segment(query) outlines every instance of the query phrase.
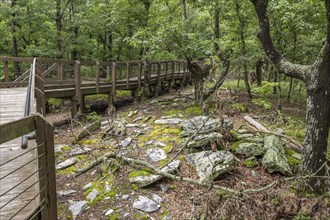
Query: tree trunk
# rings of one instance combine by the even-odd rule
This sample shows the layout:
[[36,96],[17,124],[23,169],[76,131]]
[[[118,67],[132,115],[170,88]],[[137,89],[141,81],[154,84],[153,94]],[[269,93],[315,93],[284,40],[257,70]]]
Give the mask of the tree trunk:
[[57,58],[62,58],[62,39],[61,35],[62,29],[62,19],[61,0],[56,0],[56,16],[55,20],[56,24],[56,42],[57,54]]
[[[328,139],[330,124],[330,79],[329,75],[330,71],[330,0],[325,0],[325,4],[327,20],[327,37],[323,47],[313,65],[309,66],[304,65],[294,64],[286,60],[273,44],[270,34],[269,19],[268,20],[267,10],[268,0],[251,0],[257,13],[260,29],[258,36],[266,53],[273,62],[280,70],[288,76],[302,80],[306,83],[308,96],[307,101],[306,124],[304,143],[303,156],[301,164],[301,171],[306,174],[315,174],[322,177],[325,173],[325,168],[323,166],[327,161],[326,156]],[[316,178],[310,178],[309,185],[313,190],[317,191],[321,190]]]
[[[308,96],[307,101],[307,107],[306,118],[307,122],[304,140],[304,146],[301,171],[311,174],[317,172],[317,175],[324,175],[325,167],[319,170],[324,163],[326,163],[327,142],[329,133],[330,123],[330,79],[329,75],[330,71],[330,52],[328,52],[328,61],[317,69],[313,69],[310,74],[311,76],[307,86],[307,92]],[[312,179],[309,183],[312,187],[316,185],[316,179]]]
[[257,86],[261,86],[262,82],[262,70],[263,60],[258,60],[256,64],[256,76]]
[[187,9],[186,0],[181,0],[180,4],[181,2],[182,14],[183,20],[187,20],[188,16]]
[[[18,53],[17,36],[17,30],[16,32],[17,25],[16,10],[15,8],[16,4],[16,0],[12,0],[11,3],[12,14],[11,12],[12,20],[11,26],[12,32],[12,46],[13,50],[12,53],[13,57],[18,57]],[[19,64],[18,62],[14,62],[14,77],[15,79],[19,77],[20,75],[20,69]]]
[[248,92],[248,96],[251,100],[252,96],[249,82],[248,75],[248,70],[246,58],[247,57],[247,53],[245,39],[245,30],[246,22],[244,16],[241,12],[241,6],[239,1],[237,0],[235,2],[235,6],[236,14],[238,18],[239,22],[239,29],[240,45],[241,55],[243,58],[243,72],[244,80],[246,88],[247,94]]

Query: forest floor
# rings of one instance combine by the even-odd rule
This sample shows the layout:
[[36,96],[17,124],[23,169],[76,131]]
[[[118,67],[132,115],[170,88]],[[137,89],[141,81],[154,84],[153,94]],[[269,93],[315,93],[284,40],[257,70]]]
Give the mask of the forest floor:
[[[88,148],[91,150],[86,154],[74,156],[77,160],[75,164],[65,169],[57,171],[57,191],[74,190],[72,194],[64,196],[58,195],[58,213],[59,219],[70,219],[74,218],[69,210],[69,206],[76,201],[83,201],[92,188],[98,190],[100,194],[86,206],[76,219],[330,219],[330,193],[325,193],[321,195],[298,189],[301,183],[297,179],[287,182],[280,173],[270,174],[263,169],[260,161],[251,169],[244,164],[244,158],[237,156],[241,160],[230,173],[221,176],[215,180],[216,184],[239,191],[246,189],[259,189],[275,181],[275,185],[269,189],[260,192],[241,195],[234,195],[212,187],[207,188],[182,181],[176,181],[164,178],[145,188],[139,188],[128,179],[138,173],[144,172],[149,173],[144,169],[138,169],[130,164],[121,161],[107,160],[77,177],[75,171],[82,168],[111,151],[120,152],[129,157],[141,160],[145,160],[146,141],[157,140],[166,144],[168,159],[177,156],[181,163],[176,175],[181,177],[198,178],[195,170],[181,156],[189,153],[188,149],[181,150],[180,125],[154,125],[154,121],[164,116],[177,116],[189,118],[201,115],[201,109],[193,104],[193,94],[192,87],[158,97],[137,102],[133,102],[129,96],[123,96],[116,101],[117,119],[125,119],[126,123],[143,124],[150,129],[136,136],[136,128],[127,128],[124,136],[107,135],[105,129],[99,129],[84,139],[76,141],[76,135],[82,130],[82,126],[99,119],[107,120],[105,99],[100,96],[94,96],[88,99],[88,113],[76,120],[70,119],[68,109],[58,108],[47,116],[55,125],[55,146],[61,146],[61,150],[56,153],[56,164],[71,157],[69,153],[74,149]],[[286,134],[301,142],[303,135],[305,104],[301,102],[288,102],[282,98],[279,111],[279,99],[270,94],[267,100],[272,105],[266,108],[251,102],[242,91],[228,88],[220,90],[209,102],[209,112],[215,118],[225,116],[233,120],[235,129],[246,128],[243,116],[249,115],[273,130],[277,128],[282,128]],[[140,211],[132,207],[133,202],[141,195],[151,198],[152,194],[160,196],[163,200],[158,211],[151,213]],[[128,137],[132,137],[131,143],[124,149],[120,148],[119,143]],[[104,195],[104,185],[110,185],[111,190]],[[90,182],[92,187],[83,191],[83,187]],[[298,166],[293,161],[293,170],[298,171]],[[107,211],[112,214],[105,215]]]

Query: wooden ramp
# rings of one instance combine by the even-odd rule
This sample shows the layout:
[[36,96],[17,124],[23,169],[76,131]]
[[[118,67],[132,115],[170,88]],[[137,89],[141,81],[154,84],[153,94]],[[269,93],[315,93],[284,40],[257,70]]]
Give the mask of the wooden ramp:
[[[24,219],[30,215],[37,206],[37,200],[35,199],[37,190],[37,184],[34,184],[36,180],[36,167],[37,163],[36,159],[35,141],[29,141],[28,148],[24,150],[21,147],[21,137],[7,142],[0,145],[0,220],[11,219]],[[25,86],[20,88],[8,88],[0,89],[0,125],[20,119],[24,117],[24,113],[27,89]]]

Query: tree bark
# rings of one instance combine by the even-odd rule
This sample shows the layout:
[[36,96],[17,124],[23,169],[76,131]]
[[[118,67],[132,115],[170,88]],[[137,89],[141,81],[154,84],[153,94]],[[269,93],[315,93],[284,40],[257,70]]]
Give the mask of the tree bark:
[[61,4],[61,0],[56,0],[56,16],[55,20],[56,24],[56,42],[57,54],[57,58],[62,58],[62,35],[61,37],[62,31],[62,15]]
[[243,73],[246,90],[248,94],[248,96],[251,100],[252,96],[249,82],[248,75],[248,70],[246,58],[247,57],[247,53],[245,39],[245,35],[244,31],[245,31],[246,22],[244,17],[241,12],[241,6],[238,0],[235,1],[235,6],[236,14],[238,18],[240,24],[239,25],[240,46],[241,51],[241,55],[243,58]]
[[[18,53],[17,36],[17,22],[16,18],[17,16],[15,7],[16,5],[16,0],[12,0],[11,3],[11,8],[12,12],[11,14],[12,18],[11,22],[12,36],[12,46],[13,50],[12,53],[13,57],[18,57]],[[14,77],[15,79],[19,77],[20,75],[20,71],[19,64],[18,62],[14,62]]]
[[[274,46],[271,38],[267,11],[268,0],[251,0],[257,13],[260,29],[258,36],[266,53],[277,67],[288,76],[302,80],[306,83],[308,99],[307,97],[306,127],[305,131],[303,155],[301,166],[302,172],[309,174],[314,174],[321,176],[325,174],[325,168],[321,169],[322,165],[326,163],[327,142],[329,133],[330,121],[330,46],[330,0],[325,0],[326,13],[327,19],[327,37],[323,47],[313,65],[309,66],[289,63]],[[309,185],[316,191],[320,191],[316,178],[309,181]]]

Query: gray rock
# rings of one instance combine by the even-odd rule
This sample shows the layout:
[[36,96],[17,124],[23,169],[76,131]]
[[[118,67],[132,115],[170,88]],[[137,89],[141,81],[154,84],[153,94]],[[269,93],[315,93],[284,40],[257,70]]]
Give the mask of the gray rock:
[[251,171],[251,175],[254,179],[259,180],[261,179],[259,174],[253,170]]
[[[137,186],[141,188],[149,185],[161,179],[162,177],[161,175],[151,174],[153,175],[143,176],[139,176],[132,178],[128,179],[131,183],[135,183]],[[173,172],[179,168],[180,162],[179,160],[174,160],[166,166],[162,168],[161,169],[162,172],[170,173]]]
[[164,150],[156,148],[152,148],[154,149],[147,149],[146,154],[146,156],[149,162],[157,162],[159,161],[167,158],[166,152]]
[[78,216],[83,210],[87,205],[87,201],[80,201],[72,203],[69,207],[69,211],[73,214],[72,215],[74,218]]
[[113,209],[110,209],[106,211],[104,215],[107,216],[111,215],[114,211]]
[[161,220],[171,220],[171,216],[172,215],[168,214],[164,216]]
[[120,142],[120,144],[122,147],[126,147],[130,145],[132,141],[132,138],[130,137],[128,137],[126,138]]
[[160,204],[163,203],[164,200],[158,195],[156,194],[152,194],[152,200],[153,200]]
[[107,184],[105,184],[104,189],[104,194],[106,194],[110,192],[112,188],[111,185]]
[[90,188],[91,186],[92,188],[92,182],[89,182],[89,183],[85,185],[85,186],[81,189],[85,191],[86,190]]
[[126,124],[126,128],[130,128],[141,127],[141,124]]
[[134,119],[133,122],[134,123],[143,119],[143,117],[138,117]]
[[88,194],[86,198],[91,202],[93,202],[93,201],[99,194],[99,193],[96,189],[92,189],[92,191]]
[[134,200],[133,204],[133,208],[146,212],[151,213],[157,211],[160,207],[160,205],[156,202],[144,196],[139,196],[138,199]]
[[58,192],[57,190],[57,195],[60,196],[67,196],[73,194],[77,192],[76,190],[59,190]]
[[66,147],[70,147],[68,145],[58,144],[54,146],[54,151],[55,153],[59,153],[63,152],[63,148]]
[[70,156],[74,156],[86,154],[91,151],[91,148],[85,147],[87,148],[79,149],[74,149],[70,152]]
[[71,158],[70,158],[56,165],[56,170],[64,169],[70,166],[71,166],[77,162],[77,159],[73,157]]
[[134,110],[136,111],[130,111],[128,115],[128,117],[131,117],[137,114],[138,112],[138,110]]
[[121,199],[124,200],[128,200],[129,199],[129,195],[122,195]]
[[235,161],[235,159],[232,153],[223,151],[211,152],[213,151],[204,151],[202,152],[186,155],[185,158],[187,162],[194,166],[195,166],[197,173],[200,178],[199,181],[202,183],[207,183],[211,181],[217,177],[221,174],[228,172],[234,169]]
[[264,149],[263,145],[256,143],[240,143],[235,150],[236,153],[249,157],[252,156],[261,156],[265,153],[265,149]]
[[302,159],[302,155],[298,153],[293,153],[292,156],[293,157],[299,160],[301,160]]
[[234,128],[233,120],[229,118],[224,118],[223,123],[223,127],[227,130],[229,131],[230,130]]
[[[219,133],[215,132],[213,132],[206,134],[202,134],[198,135],[191,139],[190,140],[187,145],[188,148],[200,148],[208,146],[211,142],[221,140],[223,136]],[[181,139],[184,145],[189,138],[188,137]]]
[[149,141],[145,144],[146,146],[151,145],[157,147],[164,147],[167,145],[157,140],[152,140],[150,141]]
[[163,192],[167,192],[169,190],[169,186],[168,186],[164,184],[160,184],[159,186],[162,191]]
[[178,124],[182,122],[182,119],[178,118],[170,118],[166,119],[159,119],[154,121],[155,124],[162,125],[173,125]]
[[206,134],[212,132],[219,131],[222,127],[222,125],[221,120],[217,119],[210,118],[205,116],[197,116],[195,117],[181,122],[182,133],[181,134],[182,137],[187,137],[193,135],[199,130],[199,134]]
[[262,163],[265,169],[270,173],[276,172],[280,172],[285,175],[290,175],[292,172],[287,160],[283,146],[281,141],[280,138],[274,135],[269,135],[271,136],[266,136],[264,140],[264,148],[267,150],[262,160]]

